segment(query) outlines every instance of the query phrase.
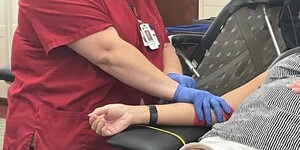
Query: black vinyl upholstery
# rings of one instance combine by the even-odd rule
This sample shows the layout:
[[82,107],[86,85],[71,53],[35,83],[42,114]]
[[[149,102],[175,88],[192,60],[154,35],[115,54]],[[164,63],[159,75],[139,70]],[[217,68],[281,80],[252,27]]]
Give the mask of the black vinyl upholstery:
[[[210,127],[177,127],[159,126],[155,127],[157,128],[152,128],[148,126],[133,126],[128,129],[124,132],[122,132],[114,136],[107,140],[108,143],[112,145],[121,149],[132,150],[176,150],[184,144],[194,141],[205,133],[210,130]],[[181,137],[181,141],[179,138],[171,134],[175,134],[180,137]]]

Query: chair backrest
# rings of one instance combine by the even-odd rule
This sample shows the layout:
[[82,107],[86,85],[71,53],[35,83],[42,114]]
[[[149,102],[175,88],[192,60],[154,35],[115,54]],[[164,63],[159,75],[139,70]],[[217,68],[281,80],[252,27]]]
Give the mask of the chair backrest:
[[282,2],[278,0],[276,2],[269,0],[233,0],[227,4],[207,30],[202,39],[200,44],[191,55],[190,58],[193,63],[197,65],[197,71],[200,75],[200,77],[194,77],[197,82],[197,85],[199,89],[207,90],[216,95],[221,95],[247,82],[268,68],[268,67],[277,56],[276,50],[269,31],[265,18],[263,9],[265,8],[266,12],[274,33],[280,51],[284,51],[286,49],[281,34],[280,28],[278,27],[279,17],[282,5]]

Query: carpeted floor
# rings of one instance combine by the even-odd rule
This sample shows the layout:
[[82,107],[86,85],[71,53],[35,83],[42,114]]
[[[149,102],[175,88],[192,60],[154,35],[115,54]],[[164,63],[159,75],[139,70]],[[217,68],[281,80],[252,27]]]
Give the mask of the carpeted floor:
[[4,118],[0,118],[0,149],[2,150],[3,148],[3,139],[5,127],[5,119]]
[[5,127],[5,117],[7,109],[7,105],[6,101],[3,101],[3,99],[0,99],[0,150],[4,149],[3,148],[3,139]]

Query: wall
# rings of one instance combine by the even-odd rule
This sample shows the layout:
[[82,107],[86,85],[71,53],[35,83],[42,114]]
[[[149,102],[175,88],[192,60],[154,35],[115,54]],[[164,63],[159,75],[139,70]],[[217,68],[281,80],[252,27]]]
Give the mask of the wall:
[[[0,66],[5,65],[3,64],[8,64],[10,61],[11,41],[13,33],[17,25],[17,13],[18,9],[17,2],[19,0],[0,0]],[[8,85],[2,81],[0,81],[0,97],[6,97],[6,96]]]
[[191,23],[193,19],[198,19],[198,13],[199,7],[198,9],[199,0],[155,0],[157,6],[164,21],[165,26],[170,27],[168,26],[173,26],[186,25]]
[[230,0],[199,0],[199,19],[204,19],[212,17],[216,17],[222,9]]

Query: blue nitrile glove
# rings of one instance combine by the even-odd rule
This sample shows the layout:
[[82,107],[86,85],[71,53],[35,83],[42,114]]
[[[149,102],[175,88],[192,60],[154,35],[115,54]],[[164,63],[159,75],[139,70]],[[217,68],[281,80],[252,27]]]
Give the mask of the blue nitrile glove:
[[196,88],[196,84],[195,80],[191,77],[188,76],[175,73],[168,73],[167,76],[174,80],[178,83],[183,86],[192,88]]
[[183,87],[185,86],[178,85],[173,98],[174,101],[179,102],[193,103],[195,108],[196,113],[199,120],[202,121],[203,119],[203,111],[204,113],[205,119],[207,124],[210,125],[212,124],[211,109],[211,107],[214,111],[218,122],[223,122],[223,117],[221,108],[222,109],[223,109],[225,113],[230,113],[230,108],[228,104],[220,97],[216,96],[212,94],[207,91],[199,90],[191,88]]

